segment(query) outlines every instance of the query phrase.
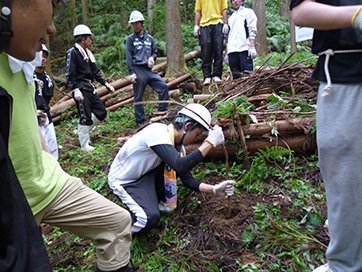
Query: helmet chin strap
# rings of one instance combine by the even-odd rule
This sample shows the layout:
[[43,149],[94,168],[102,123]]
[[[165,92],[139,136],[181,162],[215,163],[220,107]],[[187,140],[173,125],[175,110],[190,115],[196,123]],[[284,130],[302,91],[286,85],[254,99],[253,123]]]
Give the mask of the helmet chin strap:
[[186,127],[185,123],[184,125],[184,131],[181,139],[179,143],[175,143],[175,146],[178,151],[181,151],[179,150],[183,143],[183,141],[185,137],[187,132],[194,128],[197,124],[198,123],[196,123],[192,124],[187,130]]
[[1,0],[1,4],[0,23],[0,53],[1,53],[9,48],[10,40],[13,36],[13,32],[11,29],[11,0]]

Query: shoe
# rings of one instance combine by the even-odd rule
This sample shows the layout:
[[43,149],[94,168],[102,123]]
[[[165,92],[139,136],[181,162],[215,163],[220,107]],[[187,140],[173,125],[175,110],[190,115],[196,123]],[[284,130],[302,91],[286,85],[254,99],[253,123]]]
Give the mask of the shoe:
[[331,268],[330,270],[328,263],[326,264],[325,264],[321,266],[320,266],[312,271],[313,272],[333,272]]
[[204,85],[209,85],[211,82],[211,78],[205,78],[204,83]]
[[164,212],[168,212],[168,213],[173,211],[176,210],[169,207],[168,206],[166,202],[161,201],[158,203],[159,211]]
[[214,78],[213,76],[213,82],[216,83],[221,83],[222,81],[219,77],[215,76]]

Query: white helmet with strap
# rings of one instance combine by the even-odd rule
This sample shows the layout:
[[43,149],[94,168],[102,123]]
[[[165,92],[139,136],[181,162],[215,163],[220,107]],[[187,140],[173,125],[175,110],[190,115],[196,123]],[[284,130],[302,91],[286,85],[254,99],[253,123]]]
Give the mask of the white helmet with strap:
[[50,52],[45,45],[46,44],[42,44],[42,51],[47,53],[47,56],[49,56]]
[[81,24],[77,25],[74,29],[73,34],[74,37],[84,35],[93,35],[91,31],[88,26],[87,26],[83,24]]
[[[178,112],[178,116],[186,116],[192,119],[201,125],[208,131],[210,127],[211,120],[211,116],[209,110],[204,106],[200,104],[192,103],[194,104],[189,104],[183,108]],[[177,121],[177,117],[175,121],[176,123]]]
[[136,22],[143,21],[145,20],[141,12],[139,11],[134,11],[130,14],[130,18],[128,23],[132,23]]

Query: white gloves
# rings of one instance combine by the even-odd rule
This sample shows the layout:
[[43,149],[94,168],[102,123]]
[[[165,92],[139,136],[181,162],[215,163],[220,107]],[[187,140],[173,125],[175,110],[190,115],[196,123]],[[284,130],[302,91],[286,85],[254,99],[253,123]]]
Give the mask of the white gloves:
[[224,181],[218,184],[213,187],[213,191],[215,195],[225,195],[229,196],[233,195],[234,191],[234,185],[235,181],[231,180],[226,180],[228,181]]
[[229,65],[229,61],[228,54],[225,54],[224,58],[224,62],[228,65]]
[[151,56],[148,60],[148,66],[151,70],[153,68],[154,64],[154,58],[152,57]]
[[134,84],[138,83],[137,82],[137,75],[136,74],[132,74],[129,79],[130,79],[130,81]]
[[73,90],[74,97],[76,101],[80,102],[84,100],[84,97],[82,93],[79,89],[80,88],[77,88]]
[[352,20],[352,26],[359,29],[362,29],[362,11],[361,13],[362,5],[357,11],[353,17]]
[[200,27],[196,25],[194,27],[194,36],[197,37],[200,35]]
[[222,30],[222,34],[225,35],[227,35],[229,31],[229,26],[226,22],[223,26]]
[[107,82],[106,81],[105,86],[110,92],[114,92],[115,90],[113,86],[112,86]]
[[217,125],[211,130],[211,128],[208,133],[208,137],[204,140],[208,142],[214,147],[218,146],[220,144],[224,143],[225,140],[224,135],[222,129],[222,128]]
[[255,47],[249,47],[248,51],[248,55],[251,59],[255,59],[257,57],[257,53]]

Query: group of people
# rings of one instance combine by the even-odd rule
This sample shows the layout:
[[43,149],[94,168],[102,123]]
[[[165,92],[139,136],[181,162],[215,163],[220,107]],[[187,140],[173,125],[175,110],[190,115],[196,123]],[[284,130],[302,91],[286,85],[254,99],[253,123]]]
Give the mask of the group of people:
[[[45,139],[39,126],[51,124],[49,109],[44,107],[52,93],[53,85],[44,71],[49,52],[44,46],[47,42],[48,36],[56,33],[52,16],[54,6],[65,3],[61,0],[0,0],[1,9],[0,40],[0,144],[0,203],[1,207],[0,236],[0,271],[52,271],[38,226],[45,223],[70,231],[86,239],[95,240],[98,271],[132,271],[129,266],[132,235],[141,234],[156,226],[160,218],[160,211],[173,211],[177,205],[177,185],[174,179],[178,176],[186,187],[192,190],[217,195],[233,195],[234,181],[224,181],[215,185],[203,184],[191,176],[190,170],[202,160],[210,150],[224,142],[223,130],[217,126],[211,128],[211,116],[206,108],[198,104],[190,104],[180,110],[173,124],[168,125],[155,123],[149,125],[129,139],[116,156],[109,173],[109,184],[116,196],[128,207],[129,211],[114,203],[84,185],[80,179],[69,175],[62,170],[55,156],[46,147]],[[317,268],[314,272],[351,272],[362,271],[361,212],[362,189],[360,179],[362,175],[357,166],[360,158],[359,147],[361,143],[359,131],[361,84],[362,77],[360,68],[362,23],[362,1],[291,0],[292,18],[297,25],[315,27],[312,51],[320,56],[313,77],[320,81],[317,117],[317,137],[320,166],[326,189],[328,210],[330,243],[326,255],[329,262]],[[89,132],[97,121],[106,118],[91,83],[95,79],[112,91],[112,87],[101,78],[93,56],[88,48],[92,42],[90,30],[83,26],[73,31],[77,44],[67,52],[67,78],[81,116],[80,130],[84,149],[89,151]],[[127,40],[129,67],[135,89],[139,83],[152,82],[159,89],[161,84],[150,71],[156,57],[153,40],[143,29],[143,19],[136,12],[130,20],[135,31]],[[201,19],[217,8],[225,10],[225,0],[214,6],[215,1],[205,9],[206,0],[197,0],[195,17],[200,18],[195,27],[195,34],[199,35],[202,49],[216,31],[226,34],[229,30],[229,25],[225,17],[209,21]],[[256,53],[251,40],[256,31],[249,28],[254,17],[244,9],[238,0],[233,0],[235,18],[229,20],[230,31],[241,15],[245,16],[244,24],[250,40],[246,52],[251,59]],[[215,83],[220,75],[217,66],[211,75],[207,52],[203,52],[203,68],[205,79],[212,77]],[[205,131],[209,133],[202,145],[190,154],[186,154],[184,146],[192,142]],[[232,56],[235,45],[227,43],[229,63],[240,57]],[[35,58],[38,68],[35,72],[31,63]],[[83,74],[73,73],[78,64]],[[40,111],[38,119],[35,113],[38,104]],[[92,116],[94,100],[96,109]],[[210,42],[218,48],[218,42]],[[164,112],[167,107],[158,109]]]
[[208,85],[212,82],[217,83],[221,82],[223,63],[224,38],[227,39],[224,61],[230,66],[232,79],[237,79],[246,71],[253,71],[253,59],[257,57],[257,53],[255,49],[255,39],[257,31],[257,18],[253,10],[245,7],[245,0],[231,0],[234,11],[232,15],[228,19],[227,0],[212,1],[206,0],[197,0],[195,7],[195,18],[194,35],[199,38],[199,42],[201,49],[202,69],[204,77],[204,85]]

